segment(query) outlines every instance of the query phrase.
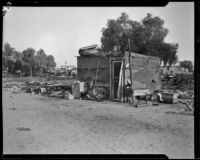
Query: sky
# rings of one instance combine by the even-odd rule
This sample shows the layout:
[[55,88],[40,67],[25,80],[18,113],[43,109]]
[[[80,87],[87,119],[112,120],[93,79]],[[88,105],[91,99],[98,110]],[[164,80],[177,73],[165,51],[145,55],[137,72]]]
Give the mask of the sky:
[[3,44],[7,42],[18,51],[22,51],[30,47],[35,49],[37,51],[42,48],[48,56],[50,54],[54,56],[57,66],[64,65],[66,61],[66,65],[77,65],[77,60],[76,56],[79,56],[78,52],[79,48],[90,45],[97,44],[101,47],[101,42],[102,28],[106,26],[108,19],[117,19],[123,11],[129,15],[129,18],[136,21],[141,21],[149,12],[154,16],[158,16],[164,20],[164,27],[170,30],[165,39],[166,42],[171,43],[178,43],[179,46],[177,54],[180,61],[185,60],[190,60],[194,62],[194,2],[170,2],[167,6],[163,7],[11,7],[3,19]]

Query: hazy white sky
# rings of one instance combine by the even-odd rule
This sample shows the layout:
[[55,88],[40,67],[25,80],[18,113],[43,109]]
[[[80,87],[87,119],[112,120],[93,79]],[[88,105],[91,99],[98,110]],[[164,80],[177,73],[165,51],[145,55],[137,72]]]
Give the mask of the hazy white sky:
[[163,19],[165,23],[164,26],[169,29],[169,33],[164,41],[169,42],[176,42],[180,45],[178,52],[179,60],[192,60],[194,63],[194,2],[171,2],[165,7],[11,7],[8,13],[4,16],[3,23],[3,43],[7,42],[18,51],[22,51],[27,48],[31,47],[37,50],[41,48],[45,50],[46,54],[53,54],[58,67],[66,62],[70,65],[77,65],[76,57],[80,48],[88,45],[97,44],[101,45],[100,40],[102,33],[102,28],[105,27],[108,19],[115,19],[119,17],[122,12],[126,12],[129,16],[130,19],[138,21],[145,17],[148,12]]

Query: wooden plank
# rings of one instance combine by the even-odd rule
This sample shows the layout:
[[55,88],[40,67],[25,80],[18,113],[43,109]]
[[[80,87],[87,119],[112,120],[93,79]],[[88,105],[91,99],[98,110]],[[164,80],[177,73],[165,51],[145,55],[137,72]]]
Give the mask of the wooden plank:
[[[131,62],[130,57],[131,59],[131,55],[130,44],[130,39],[128,39],[129,53],[129,59],[128,57],[129,63],[129,68],[130,74],[131,84],[131,88],[133,84],[132,80],[133,82],[132,75]],[[132,103],[134,106],[134,93],[133,91],[132,98]]]

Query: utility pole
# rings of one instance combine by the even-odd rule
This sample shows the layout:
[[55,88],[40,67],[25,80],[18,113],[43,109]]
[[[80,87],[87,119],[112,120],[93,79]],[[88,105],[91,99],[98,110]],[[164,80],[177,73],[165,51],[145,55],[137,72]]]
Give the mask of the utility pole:
[[132,97],[132,105],[134,105],[134,95],[133,86],[132,75],[131,62],[131,52],[130,43],[130,39],[128,38],[129,54],[129,59],[128,57],[129,62],[129,66],[130,76],[131,83]]

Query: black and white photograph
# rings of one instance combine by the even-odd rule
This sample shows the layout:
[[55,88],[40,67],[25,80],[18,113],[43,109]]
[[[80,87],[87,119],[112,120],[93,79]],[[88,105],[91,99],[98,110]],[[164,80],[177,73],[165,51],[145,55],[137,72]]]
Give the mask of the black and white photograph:
[[3,24],[2,57],[2,88],[3,154],[79,154],[161,154],[173,159],[194,159],[194,51],[194,2],[169,2],[166,6],[158,7],[151,6],[139,7],[99,7],[57,7],[48,7],[15,6],[8,2],[2,9]]

